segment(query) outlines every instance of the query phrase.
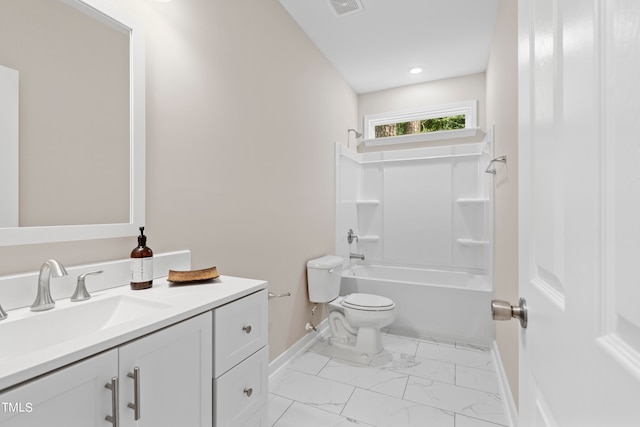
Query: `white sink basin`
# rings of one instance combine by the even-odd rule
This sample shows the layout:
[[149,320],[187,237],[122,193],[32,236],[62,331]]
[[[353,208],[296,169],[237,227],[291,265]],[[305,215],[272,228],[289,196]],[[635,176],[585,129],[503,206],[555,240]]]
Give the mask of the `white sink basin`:
[[109,297],[67,304],[63,307],[57,307],[44,312],[29,313],[20,318],[14,319],[9,318],[0,322],[0,335],[2,339],[2,345],[0,349],[0,360],[5,360],[48,348],[68,341],[99,332],[117,325],[154,313],[172,306],[168,304],[124,295],[118,295]]

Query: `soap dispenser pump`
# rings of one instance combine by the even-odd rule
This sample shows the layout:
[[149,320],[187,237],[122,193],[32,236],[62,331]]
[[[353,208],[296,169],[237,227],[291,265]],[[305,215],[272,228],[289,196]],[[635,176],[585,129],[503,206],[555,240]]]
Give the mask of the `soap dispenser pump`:
[[140,290],[150,288],[153,282],[153,252],[146,244],[147,237],[144,234],[144,227],[140,227],[140,234],[138,237],[138,246],[132,250],[130,261],[130,285],[132,290]]

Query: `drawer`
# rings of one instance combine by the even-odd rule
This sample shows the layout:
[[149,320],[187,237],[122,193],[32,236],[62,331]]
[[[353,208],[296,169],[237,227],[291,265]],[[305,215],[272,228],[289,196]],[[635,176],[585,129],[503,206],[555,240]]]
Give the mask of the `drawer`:
[[264,347],[237,366],[218,378],[214,379],[214,413],[215,427],[234,427],[260,425],[266,420],[264,416],[268,395],[268,347]]
[[214,310],[213,330],[214,328],[213,371],[215,379],[267,344],[268,338],[268,321],[267,290],[263,290],[225,305]]
[[258,411],[251,415],[249,419],[244,422],[240,427],[270,427],[268,424],[268,403],[263,405],[258,410]]

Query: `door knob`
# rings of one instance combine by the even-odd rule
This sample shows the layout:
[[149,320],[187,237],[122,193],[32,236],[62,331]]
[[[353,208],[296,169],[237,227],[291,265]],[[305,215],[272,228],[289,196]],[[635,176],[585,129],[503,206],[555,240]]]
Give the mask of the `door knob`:
[[519,319],[522,328],[527,328],[528,319],[526,301],[524,298],[519,298],[519,306],[513,306],[508,302],[501,300],[492,300],[492,316],[494,320],[510,320],[511,318],[515,318]]

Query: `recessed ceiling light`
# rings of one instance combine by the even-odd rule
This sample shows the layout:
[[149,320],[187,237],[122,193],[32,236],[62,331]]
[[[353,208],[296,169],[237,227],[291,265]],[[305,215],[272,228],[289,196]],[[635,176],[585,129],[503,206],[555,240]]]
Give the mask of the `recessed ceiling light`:
[[418,74],[422,73],[423,69],[419,67],[413,67],[415,68],[411,68],[409,71],[410,74]]

